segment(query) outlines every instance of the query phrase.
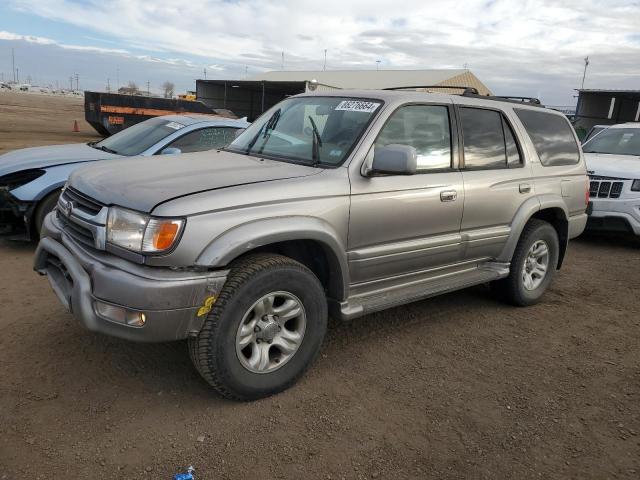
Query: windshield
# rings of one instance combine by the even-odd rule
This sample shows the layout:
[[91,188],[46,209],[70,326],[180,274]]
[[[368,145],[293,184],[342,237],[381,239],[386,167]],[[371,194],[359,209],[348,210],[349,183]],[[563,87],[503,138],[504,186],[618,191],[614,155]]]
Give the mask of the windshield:
[[640,128],[610,128],[601,132],[586,143],[583,147],[583,151],[587,153],[596,153],[626,155],[636,155],[640,156]]
[[229,150],[290,161],[317,165],[338,166],[344,161],[362,133],[382,104],[380,100],[359,99],[340,97],[327,97],[308,96],[287,99],[278,104],[263,115],[226,148]]
[[138,155],[169,135],[184,127],[181,123],[157,117],[137,124],[123,130],[91,146],[95,148],[104,150],[111,153],[128,156]]

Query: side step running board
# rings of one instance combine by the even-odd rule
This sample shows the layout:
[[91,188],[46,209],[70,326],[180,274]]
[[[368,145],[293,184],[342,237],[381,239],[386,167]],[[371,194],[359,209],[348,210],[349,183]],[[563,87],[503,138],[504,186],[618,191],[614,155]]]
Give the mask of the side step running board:
[[400,285],[392,289],[351,298],[339,304],[339,317],[344,320],[350,320],[366,314],[409,303],[445,293],[496,280],[509,276],[509,267],[505,264],[486,264],[481,267],[468,270],[451,275],[431,279],[409,285]]

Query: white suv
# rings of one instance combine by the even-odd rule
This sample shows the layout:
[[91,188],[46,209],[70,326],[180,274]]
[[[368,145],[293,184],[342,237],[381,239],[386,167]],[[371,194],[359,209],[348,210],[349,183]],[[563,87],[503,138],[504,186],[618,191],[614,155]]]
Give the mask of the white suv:
[[590,195],[591,201],[589,223],[589,228],[632,232],[640,236],[640,122],[614,125],[599,133],[583,145],[590,182]]

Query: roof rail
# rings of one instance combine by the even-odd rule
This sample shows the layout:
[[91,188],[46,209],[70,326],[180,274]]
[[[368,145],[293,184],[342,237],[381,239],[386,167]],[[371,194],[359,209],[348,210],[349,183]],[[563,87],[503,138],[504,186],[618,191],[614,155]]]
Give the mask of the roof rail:
[[493,96],[493,98],[508,100],[514,100],[523,103],[529,103],[538,105],[542,105],[539,99],[534,97],[514,96]]
[[465,92],[461,95],[469,97],[478,97],[487,100],[491,100],[507,102],[511,103],[524,104],[545,108],[538,98],[533,97],[517,96],[496,96],[490,95],[484,96],[480,96],[476,94],[469,94]]
[[463,86],[436,85],[416,85],[418,86],[413,86],[391,87],[385,88],[382,90],[394,90],[415,89],[419,88],[424,89],[454,89],[463,90],[462,95],[469,94],[476,95],[480,95],[477,89],[473,87]]

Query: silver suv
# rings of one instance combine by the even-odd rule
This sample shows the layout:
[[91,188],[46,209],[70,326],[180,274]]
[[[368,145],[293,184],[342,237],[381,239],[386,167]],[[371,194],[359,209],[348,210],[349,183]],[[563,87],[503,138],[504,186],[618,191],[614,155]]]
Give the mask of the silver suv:
[[489,281],[500,296],[514,305],[531,305],[540,299],[563,260],[569,240],[584,231],[589,188],[582,152],[571,125],[563,115],[539,106],[468,94],[457,96],[410,91],[338,91],[292,96],[270,109],[224,150],[190,154],[189,161],[176,157],[117,160],[79,169],[70,178],[55,210],[45,219],[34,268],[47,277],[61,302],[87,329],[130,340],[156,342],[187,339],[193,363],[205,379],[223,396],[246,400],[269,396],[294,384],[316,357],[326,331],[328,314],[346,320],[394,306]]

